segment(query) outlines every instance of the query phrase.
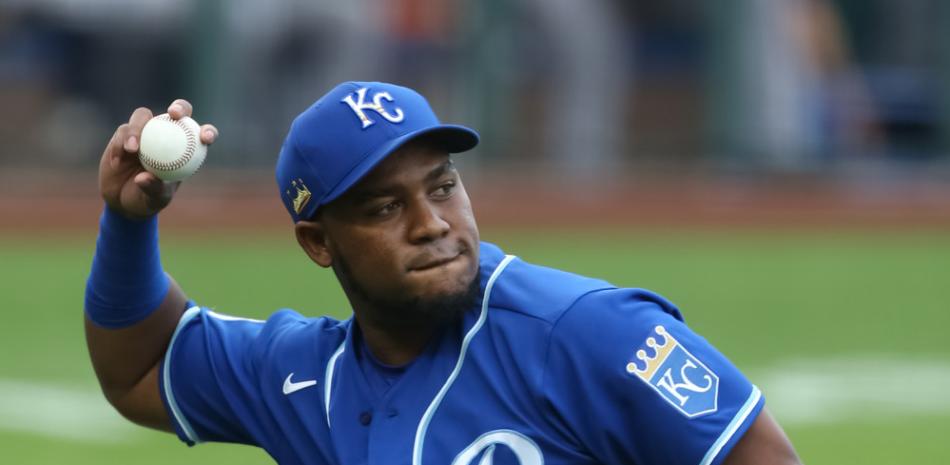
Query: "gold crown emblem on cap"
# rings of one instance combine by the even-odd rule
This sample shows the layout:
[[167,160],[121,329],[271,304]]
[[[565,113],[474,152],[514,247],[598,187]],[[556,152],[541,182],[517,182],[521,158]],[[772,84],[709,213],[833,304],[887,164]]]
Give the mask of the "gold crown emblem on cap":
[[[292,181],[292,188],[296,191],[292,202],[294,211],[299,215],[312,197],[311,193],[304,183],[302,179],[299,178]],[[291,195],[291,191],[289,189],[285,192],[289,196]]]
[[677,341],[671,336],[663,326],[659,325],[654,328],[655,333],[659,336],[663,338],[663,343],[659,344],[653,336],[646,338],[645,345],[654,351],[655,355],[650,357],[644,349],[639,349],[636,353],[636,358],[646,366],[641,370],[636,362],[629,362],[626,366],[626,371],[631,374],[635,374],[642,379],[648,382],[652,379],[654,373],[663,363],[667,358],[672,350],[678,345]]

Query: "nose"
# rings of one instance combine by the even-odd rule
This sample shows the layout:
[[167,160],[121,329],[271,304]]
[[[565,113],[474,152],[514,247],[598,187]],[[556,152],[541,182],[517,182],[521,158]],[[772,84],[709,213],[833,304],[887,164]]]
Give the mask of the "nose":
[[414,202],[410,209],[411,213],[410,218],[411,223],[409,227],[409,241],[414,244],[430,242],[446,236],[451,228],[450,224],[443,218],[442,213],[438,206],[427,200]]

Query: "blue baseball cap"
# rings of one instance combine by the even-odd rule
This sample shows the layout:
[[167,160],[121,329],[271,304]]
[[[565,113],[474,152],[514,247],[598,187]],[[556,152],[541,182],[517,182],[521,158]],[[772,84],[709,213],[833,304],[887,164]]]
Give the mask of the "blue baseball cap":
[[480,140],[477,132],[464,126],[441,123],[424,97],[412,89],[391,84],[376,82],[347,82],[337,86],[298,116],[293,122],[279,154],[276,169],[276,179],[282,201],[295,222],[312,218],[319,207],[336,199],[354,185],[387,156],[411,140],[424,136],[452,153],[464,152],[476,146]]

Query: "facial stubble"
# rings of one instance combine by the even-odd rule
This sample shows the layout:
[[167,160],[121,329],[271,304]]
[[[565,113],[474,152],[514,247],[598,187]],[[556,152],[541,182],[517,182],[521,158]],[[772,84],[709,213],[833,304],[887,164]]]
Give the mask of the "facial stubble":
[[371,292],[356,279],[349,264],[341,255],[337,254],[332,269],[347,294],[355,297],[368,305],[360,318],[380,327],[395,331],[401,331],[424,327],[438,327],[455,323],[461,320],[462,316],[476,304],[480,295],[480,284],[477,271],[461,291],[428,297],[416,295],[400,299],[392,295],[375,295]]

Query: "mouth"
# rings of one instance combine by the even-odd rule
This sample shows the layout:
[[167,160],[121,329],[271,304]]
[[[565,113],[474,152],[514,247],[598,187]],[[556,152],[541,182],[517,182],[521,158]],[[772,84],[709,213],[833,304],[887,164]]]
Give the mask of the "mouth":
[[424,256],[414,262],[409,268],[409,272],[418,272],[431,270],[443,267],[458,260],[463,255],[464,251],[460,251],[452,255],[444,256],[440,257]]

